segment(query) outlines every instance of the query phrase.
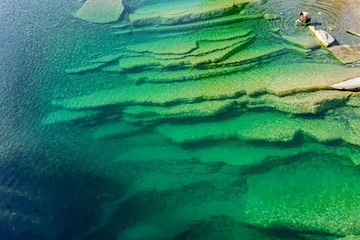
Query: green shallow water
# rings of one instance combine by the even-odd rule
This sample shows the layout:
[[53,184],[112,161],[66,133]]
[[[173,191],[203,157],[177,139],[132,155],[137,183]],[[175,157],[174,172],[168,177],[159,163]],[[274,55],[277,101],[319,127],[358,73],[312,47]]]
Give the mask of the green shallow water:
[[[331,2],[295,1],[291,4],[280,0],[238,3],[234,8],[232,2],[198,1],[186,3],[168,2],[142,2],[124,1],[126,11],[119,22],[102,25],[76,20],[70,15],[83,5],[75,0],[65,9],[47,3],[31,3],[28,7],[5,1],[4,20],[8,27],[4,38],[3,55],[11,64],[1,65],[5,78],[2,82],[2,127],[0,191],[3,197],[1,201],[0,234],[5,239],[117,239],[121,240],[204,239],[340,239],[348,235],[356,239],[360,236],[359,214],[360,210],[359,168],[360,158],[360,95],[353,92],[331,90],[329,86],[340,81],[360,76],[358,64],[342,65],[325,49],[318,45],[306,28],[296,27],[293,22],[299,9],[308,8],[314,13],[314,23],[333,34],[341,44],[359,44],[360,40],[343,34],[352,18],[340,12],[339,6]],[[277,14],[276,20],[265,20],[263,14]],[[33,20],[30,24],[25,17]]]

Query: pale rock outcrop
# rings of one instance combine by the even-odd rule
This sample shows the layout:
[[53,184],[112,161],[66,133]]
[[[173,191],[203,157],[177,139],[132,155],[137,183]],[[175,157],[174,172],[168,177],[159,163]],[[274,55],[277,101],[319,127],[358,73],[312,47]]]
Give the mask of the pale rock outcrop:
[[75,13],[75,17],[89,22],[98,23],[108,23],[117,21],[120,17],[124,9],[122,2],[122,0],[87,0],[83,6]]
[[318,39],[320,43],[326,47],[328,47],[334,44],[335,40],[330,34],[323,30],[316,30],[314,26],[309,26],[308,28],[310,32],[314,34],[317,39]]
[[347,45],[342,45],[338,46],[333,46],[327,49],[338,59],[338,60],[344,64],[347,64],[355,62],[360,61],[360,50],[353,46]]
[[359,91],[360,89],[360,77],[356,77],[358,78],[355,78],[338,83],[332,85],[333,88],[343,90],[354,90]]

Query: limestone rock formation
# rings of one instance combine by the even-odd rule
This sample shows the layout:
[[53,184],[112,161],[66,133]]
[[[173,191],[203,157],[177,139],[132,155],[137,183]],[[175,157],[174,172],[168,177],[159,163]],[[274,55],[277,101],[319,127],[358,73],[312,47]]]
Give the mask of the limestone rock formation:
[[[358,82],[346,81],[360,78],[360,68],[343,66],[330,53],[334,48],[324,49],[306,29],[297,37],[278,23],[283,20],[266,21],[277,18],[258,9],[266,0],[248,5],[249,0],[201,0],[170,1],[141,0],[133,5],[136,10],[130,17],[131,23],[113,25],[110,29],[114,35],[104,51],[96,49],[96,54],[84,59],[90,59],[83,67],[67,69],[69,79],[65,94],[56,93],[49,107],[49,114],[42,122],[47,129],[52,124],[67,124],[69,129],[78,128],[94,139],[95,144],[110,150],[109,158],[120,171],[114,173],[124,187],[120,194],[104,204],[95,226],[87,239],[100,239],[106,231],[113,239],[236,239],[240,235],[243,239],[256,239],[239,234],[226,238],[213,233],[199,237],[191,237],[191,231],[202,234],[197,226],[213,230],[208,224],[215,217],[224,217],[234,227],[234,221],[264,232],[290,230],[295,235],[313,235],[322,234],[329,239],[360,233],[359,173],[351,170],[354,165],[360,166],[360,94],[353,91],[340,91],[333,86],[358,86]],[[275,235],[258,239],[274,239]],[[119,219],[125,218],[127,222],[126,226]],[[112,52],[109,44],[115,44]],[[220,225],[222,233],[225,225]]]
[[332,85],[333,88],[343,90],[354,90],[359,91],[360,89],[360,77],[356,77],[358,78],[355,78],[338,83]]
[[180,24],[197,20],[202,20],[222,16],[232,12],[237,11],[245,4],[254,0],[239,0],[231,1],[233,0],[219,1],[203,1],[197,0],[189,1],[191,0],[182,1],[176,0],[178,1],[167,1],[154,4],[150,4],[138,9],[132,14],[130,14],[130,20],[134,26],[165,25]]
[[323,30],[316,30],[314,26],[309,26],[308,28],[310,32],[314,34],[315,36],[323,46],[328,47],[332,45],[335,41],[335,40],[330,34]]
[[353,46],[347,45],[341,45],[339,46],[333,46],[328,48],[328,49],[338,60],[344,64],[347,64],[355,62],[360,61],[360,50],[357,48]]
[[266,173],[251,177],[248,180],[249,191],[247,208],[246,212],[250,223],[262,228],[283,228],[298,231],[321,232],[338,236],[355,235],[360,234],[360,222],[358,215],[360,208],[358,197],[360,190],[356,183],[359,179],[359,177],[354,170],[344,170],[334,178],[334,174],[341,165],[336,158],[331,158],[332,163],[320,161],[313,157],[310,157],[311,161],[282,166]]

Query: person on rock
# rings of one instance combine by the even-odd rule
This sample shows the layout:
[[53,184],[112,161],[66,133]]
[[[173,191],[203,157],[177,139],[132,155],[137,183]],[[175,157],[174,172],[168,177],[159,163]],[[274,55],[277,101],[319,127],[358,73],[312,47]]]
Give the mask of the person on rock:
[[296,21],[297,23],[302,24],[309,24],[311,20],[311,16],[308,12],[304,12],[303,11],[299,12],[299,15],[297,20]]

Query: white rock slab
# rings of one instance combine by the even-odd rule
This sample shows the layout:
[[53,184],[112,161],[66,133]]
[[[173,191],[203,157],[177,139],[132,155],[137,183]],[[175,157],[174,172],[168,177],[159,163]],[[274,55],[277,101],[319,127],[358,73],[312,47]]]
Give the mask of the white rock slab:
[[348,80],[332,85],[333,88],[341,90],[352,90],[359,91],[360,89],[360,77],[359,77],[352,79]]
[[122,2],[122,0],[87,0],[83,6],[76,12],[74,16],[77,18],[90,22],[97,23],[108,23],[116,21],[119,19],[124,9]]
[[332,45],[335,41],[335,40],[330,34],[323,30],[316,30],[314,26],[309,26],[308,28],[310,32],[314,34],[315,36],[323,46],[328,47]]

